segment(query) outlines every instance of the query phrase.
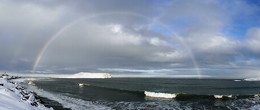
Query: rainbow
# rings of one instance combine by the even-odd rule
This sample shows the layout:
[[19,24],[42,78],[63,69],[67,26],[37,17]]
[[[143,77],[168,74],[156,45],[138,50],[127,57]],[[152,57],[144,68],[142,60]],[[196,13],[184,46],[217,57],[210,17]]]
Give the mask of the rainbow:
[[187,49],[192,61],[195,68],[197,72],[199,78],[201,78],[201,74],[199,66],[190,48],[189,47],[182,38],[177,33],[173,31],[166,25],[160,22],[159,21],[144,15],[137,13],[132,12],[128,12],[124,11],[125,12],[119,11],[114,11],[112,12],[108,12],[95,14],[82,17],[81,17],[77,19],[73,20],[70,22],[64,25],[59,29],[51,36],[43,46],[37,56],[35,61],[31,72],[34,73],[42,57],[48,48],[50,44],[51,44],[64,32],[69,28],[78,23],[84,20],[85,20],[97,17],[109,15],[113,15],[117,14],[124,15],[129,15],[143,18],[151,20],[156,23],[162,26],[170,32],[173,33],[176,38],[181,42],[183,46]]

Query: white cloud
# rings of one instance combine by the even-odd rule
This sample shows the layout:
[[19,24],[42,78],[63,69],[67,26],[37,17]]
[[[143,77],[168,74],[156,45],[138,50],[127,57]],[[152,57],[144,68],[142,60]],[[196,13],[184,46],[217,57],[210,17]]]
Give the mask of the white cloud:
[[148,38],[149,43],[156,46],[166,46],[167,44],[167,42],[159,39],[159,38],[154,37],[149,39]]
[[210,35],[205,34],[207,35],[200,34],[195,37],[191,37],[186,40],[191,48],[196,50],[196,51],[208,53],[221,54],[236,54],[237,52],[237,48],[239,48],[240,44],[240,42],[236,40],[227,38],[227,37],[222,36]]
[[112,32],[121,34],[122,33],[122,29],[121,25],[117,24],[113,24],[115,25],[109,25],[111,26],[111,30]]
[[150,54],[147,58],[148,61],[161,62],[177,62],[181,61],[185,62],[184,61],[191,58],[190,57],[187,53],[183,52],[185,51],[181,51],[177,50],[179,51],[175,51],[161,52],[156,52],[151,55]]
[[260,54],[260,28],[253,28],[249,30],[247,34],[247,39],[248,37],[246,44],[246,45],[252,52]]

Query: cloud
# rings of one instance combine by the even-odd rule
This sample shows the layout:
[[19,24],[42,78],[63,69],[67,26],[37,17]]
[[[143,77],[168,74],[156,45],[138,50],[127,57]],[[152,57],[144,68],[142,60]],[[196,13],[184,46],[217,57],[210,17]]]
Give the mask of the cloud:
[[[88,67],[90,66],[97,65],[101,67],[109,67],[138,68],[145,68],[156,67],[157,63],[180,61],[182,60],[178,59],[184,57],[177,50],[171,47],[166,45],[168,43],[162,39],[158,37],[148,37],[141,34],[132,33],[125,30],[123,26],[116,24],[99,25],[92,22],[82,22],[71,27],[59,36],[48,48],[45,55],[43,55],[40,65],[51,65],[62,66],[75,65]],[[167,63],[162,65],[168,65]]]
[[247,48],[252,52],[256,54],[260,55],[260,50],[259,52],[260,48],[260,28],[252,28],[251,30],[250,28],[247,34],[247,39],[248,37],[246,44]]
[[[21,2],[5,1],[6,0],[0,2],[0,30],[1,28],[0,35],[0,46],[1,56],[0,58],[4,65],[0,67],[2,69],[11,71],[15,70],[20,71],[31,69],[31,66],[36,55],[40,48],[42,43],[47,39],[48,32],[54,29],[60,25],[60,18],[63,16],[64,8],[60,7],[55,7],[57,8],[50,9],[46,7],[32,3],[26,2]],[[20,59],[28,59],[26,61]]]
[[210,34],[204,34],[196,35],[195,33],[195,35],[188,38],[186,40],[192,49],[198,51],[205,53],[214,54],[236,54],[237,52],[237,50],[235,49],[239,48],[240,44],[240,42],[236,40],[227,38],[227,37],[222,36],[218,35]]
[[[218,1],[204,0],[189,0],[159,1],[141,1],[137,0],[131,1],[106,0],[98,1],[80,0],[76,2],[66,1],[41,1],[5,1],[0,1],[0,49],[1,53],[0,58],[1,62],[0,67],[0,71],[9,71],[27,73],[31,70],[38,54],[47,40],[63,27],[79,18],[86,17],[88,18],[77,22],[65,30],[56,40],[51,43],[42,57],[36,70],[36,73],[76,73],[80,71],[97,72],[104,72],[108,71],[114,74],[166,76],[173,75],[187,75],[194,76],[198,75],[196,65],[201,68],[201,73],[207,76],[222,77],[228,77],[237,73],[238,77],[246,77],[247,71],[250,75],[258,66],[260,45],[259,12],[259,6],[248,1],[238,0],[233,2],[222,0]],[[238,73],[240,67],[245,73]],[[90,15],[98,15],[89,19]],[[249,72],[252,67],[254,69]]]

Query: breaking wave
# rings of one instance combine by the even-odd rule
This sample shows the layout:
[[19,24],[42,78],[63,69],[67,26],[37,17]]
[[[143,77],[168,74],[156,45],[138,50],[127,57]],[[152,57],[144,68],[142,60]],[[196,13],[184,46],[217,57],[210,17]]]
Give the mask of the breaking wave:
[[145,90],[144,94],[149,97],[153,97],[164,98],[174,98],[178,95],[177,94],[163,93],[159,93],[146,91]]
[[214,95],[214,98],[218,99],[225,98],[232,98],[232,95]]
[[260,81],[260,78],[247,78],[245,79],[243,80],[245,81]]

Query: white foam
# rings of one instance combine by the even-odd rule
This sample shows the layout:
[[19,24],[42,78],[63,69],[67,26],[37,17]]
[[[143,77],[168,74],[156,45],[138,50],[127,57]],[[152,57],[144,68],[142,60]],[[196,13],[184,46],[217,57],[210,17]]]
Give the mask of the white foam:
[[90,86],[90,84],[81,83],[77,84],[80,86],[78,87]]
[[74,98],[67,96],[59,94],[52,93],[45,91],[41,89],[39,89],[35,86],[29,85],[28,88],[29,89],[34,91],[39,95],[43,97],[47,97],[48,99],[56,101],[62,104],[63,106],[63,107],[67,108],[71,108],[73,110],[97,110],[95,109],[102,110],[111,110],[111,108],[101,105],[99,105],[95,104],[90,101],[86,101],[79,99]]
[[232,98],[232,95],[228,95],[225,97]]
[[146,91],[145,90],[144,94],[149,97],[153,97],[164,98],[174,98],[178,95],[175,94],[165,93],[159,93]]
[[223,97],[223,95],[214,95],[215,98],[219,98],[218,99]]
[[237,82],[240,81],[242,80],[240,80],[233,80]]
[[254,94],[254,97],[260,97],[260,94]]
[[84,86],[84,84],[80,83],[79,86]]
[[222,97],[232,98],[232,95],[214,95],[214,98],[219,99],[224,98]]

